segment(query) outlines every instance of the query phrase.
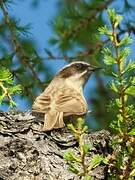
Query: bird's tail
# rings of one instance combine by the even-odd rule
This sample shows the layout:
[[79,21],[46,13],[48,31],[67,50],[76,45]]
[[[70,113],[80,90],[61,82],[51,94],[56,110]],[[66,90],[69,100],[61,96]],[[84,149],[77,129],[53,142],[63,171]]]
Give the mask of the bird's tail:
[[49,130],[61,128],[65,126],[63,119],[63,112],[54,111],[50,111],[46,113],[44,117],[45,121],[44,122],[43,131],[49,131]]

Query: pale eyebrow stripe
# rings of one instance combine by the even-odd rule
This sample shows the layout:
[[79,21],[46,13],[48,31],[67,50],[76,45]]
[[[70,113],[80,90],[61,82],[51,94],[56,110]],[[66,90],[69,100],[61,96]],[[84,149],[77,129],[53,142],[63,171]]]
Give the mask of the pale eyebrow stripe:
[[68,64],[62,68],[59,72],[60,72],[67,68],[68,67],[73,66],[71,65],[80,63],[86,65],[91,65],[88,63],[80,61],[75,61],[77,62],[73,62],[69,64]]

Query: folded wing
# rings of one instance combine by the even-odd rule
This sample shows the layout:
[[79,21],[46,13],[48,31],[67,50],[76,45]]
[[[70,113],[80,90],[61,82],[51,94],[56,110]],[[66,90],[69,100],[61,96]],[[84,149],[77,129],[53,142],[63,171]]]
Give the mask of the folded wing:
[[75,90],[71,89],[70,88],[67,92],[66,88],[65,90],[59,97],[56,102],[56,109],[59,111],[64,113],[64,116],[75,115],[82,115],[86,113],[87,111],[87,105],[85,100],[80,93]]
[[33,106],[32,107],[32,111],[42,113],[46,113],[50,110],[50,106],[51,100],[50,96],[46,95],[43,91],[42,95],[41,93],[40,96],[38,96],[34,102]]
[[64,123],[63,118],[64,116],[77,115],[84,115],[87,111],[87,105],[84,98],[82,96],[79,92],[73,89],[67,88],[69,89],[59,89],[55,94],[54,92],[52,97],[52,93],[47,93],[43,92],[41,95],[37,97],[33,105],[32,110],[35,112],[43,113],[45,114],[45,118],[43,130],[46,131],[57,128],[61,128],[64,127]]

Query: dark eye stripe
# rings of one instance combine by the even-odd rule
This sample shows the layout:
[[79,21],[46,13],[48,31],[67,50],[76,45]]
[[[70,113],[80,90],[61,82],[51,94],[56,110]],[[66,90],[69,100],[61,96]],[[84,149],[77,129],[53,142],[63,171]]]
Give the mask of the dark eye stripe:
[[83,64],[79,63],[81,64],[76,64],[75,67],[79,70],[83,70],[87,68],[88,66],[85,64]]

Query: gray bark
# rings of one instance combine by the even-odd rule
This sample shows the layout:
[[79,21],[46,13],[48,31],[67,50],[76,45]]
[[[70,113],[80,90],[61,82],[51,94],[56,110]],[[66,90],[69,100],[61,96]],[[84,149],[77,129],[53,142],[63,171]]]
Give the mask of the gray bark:
[[[45,133],[40,130],[43,124],[43,120],[39,116],[35,116],[30,112],[23,112],[11,111],[9,112],[0,112],[0,180],[62,180],[77,180],[80,178],[68,170],[68,165],[63,158],[63,153],[69,149],[73,149],[78,153],[78,144],[72,134],[65,128],[58,130],[54,130],[50,132]],[[85,142],[93,144],[93,149],[90,153],[90,158],[95,154],[99,153],[107,156],[109,152],[108,143],[110,136],[108,131],[103,130],[97,132],[89,133],[85,135]],[[96,180],[103,179],[107,179],[107,168],[104,164],[97,167],[97,168],[93,170],[92,175]]]

